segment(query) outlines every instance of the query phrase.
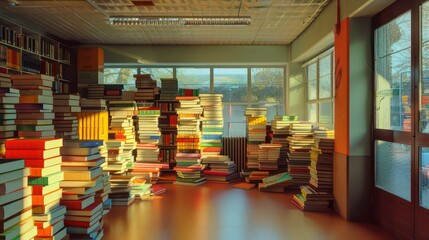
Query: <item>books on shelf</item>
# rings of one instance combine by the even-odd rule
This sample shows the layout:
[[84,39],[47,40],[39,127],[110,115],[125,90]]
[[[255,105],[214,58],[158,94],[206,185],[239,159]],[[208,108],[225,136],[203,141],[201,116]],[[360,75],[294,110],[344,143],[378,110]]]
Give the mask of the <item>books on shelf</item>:
[[[54,77],[43,75],[13,75],[11,76],[13,87],[19,89],[21,94],[19,98],[19,104],[16,105],[17,119],[16,123],[19,137],[36,139],[41,138],[55,138],[55,130],[52,121],[54,119],[53,106],[52,86],[53,86]],[[35,120],[46,120],[42,122],[38,122]],[[45,91],[33,91],[35,90],[47,90]]]
[[77,114],[78,120],[78,132],[80,140],[101,140],[108,141],[109,116],[108,111],[102,111],[100,112],[81,112]]
[[63,94],[54,95],[54,101],[53,110],[55,114],[55,119],[53,120],[54,126],[56,133],[56,137],[66,139],[78,139],[78,122],[77,113],[81,111],[80,104],[80,99],[79,95]]
[[200,94],[200,104],[203,109],[202,128],[202,134],[201,149],[203,158],[206,156],[220,155],[222,148],[223,120],[223,106],[222,102],[223,94]]
[[177,128],[178,118],[176,110],[179,106],[179,101],[175,100],[157,100],[157,105],[160,109],[160,114],[158,122],[158,126],[161,134],[160,139],[159,150],[160,148],[159,158],[161,162],[174,163],[177,150]]
[[2,103],[0,103],[0,157],[4,157],[6,149],[5,147],[5,143],[8,138],[16,137],[16,127],[15,122],[17,115],[16,106],[19,101],[20,96],[20,92],[18,89],[12,88],[12,83],[9,74],[0,74],[0,98]]
[[8,140],[6,143],[6,157],[15,158],[20,158],[24,159],[25,165],[29,171],[28,180],[28,185],[32,188],[28,195],[31,199],[31,202],[35,224],[37,227],[37,233],[36,238],[52,238],[58,236],[66,237],[67,233],[64,226],[65,208],[59,205],[63,195],[60,185],[64,178],[64,174],[61,167],[62,162],[61,160],[60,149],[63,145],[62,138],[58,139],[50,139]]

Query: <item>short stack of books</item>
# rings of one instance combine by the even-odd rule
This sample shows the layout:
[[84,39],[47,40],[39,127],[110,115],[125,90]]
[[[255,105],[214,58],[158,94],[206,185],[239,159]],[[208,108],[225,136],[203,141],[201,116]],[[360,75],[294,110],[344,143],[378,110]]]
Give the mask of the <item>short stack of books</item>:
[[155,94],[159,91],[157,91],[157,85],[156,81],[152,79],[150,74],[141,74],[139,75],[134,75],[134,76],[136,80],[136,84],[137,92],[135,93],[134,100],[137,102],[142,102],[140,101],[147,102],[154,102],[155,98]]
[[201,150],[203,160],[207,156],[220,155],[222,148],[223,120],[223,106],[222,102],[223,94],[200,94],[200,104],[203,109],[202,130],[202,135]]
[[123,85],[117,84],[105,84],[104,87],[104,96],[103,98],[107,100],[121,100],[122,98]]
[[264,171],[277,171],[278,169],[278,162],[280,155],[280,150],[282,146],[281,144],[271,143],[263,143],[258,146],[260,147],[258,160],[259,164],[259,170]]
[[54,126],[56,133],[56,138],[71,139],[78,139],[78,119],[76,114],[81,111],[80,104],[80,99],[79,95],[63,94],[54,95],[54,102],[53,111],[55,114],[55,119],[53,120]]
[[16,137],[16,127],[15,122],[17,114],[16,113],[16,109],[15,105],[19,103],[20,94],[18,89],[12,88],[12,86],[9,74],[0,73],[0,157],[3,157],[5,153],[5,143],[6,139]]
[[146,200],[150,199],[152,191],[151,186],[152,188],[152,184],[150,183],[146,183],[146,181],[142,179],[135,179],[130,183],[131,187],[130,195],[134,197],[135,200]]
[[298,117],[294,115],[292,116],[275,116],[273,120],[271,122],[271,127],[273,134],[273,136],[271,142],[274,143],[281,144],[282,146],[280,150],[280,154],[278,163],[279,169],[279,171],[283,172],[287,171],[287,158],[288,144],[287,137],[291,136],[290,135],[289,132],[290,124],[293,123],[298,123]]
[[104,85],[95,84],[91,84],[87,86],[87,98],[90,99],[102,99],[104,98],[104,94],[105,88],[104,90]]
[[109,174],[123,174],[126,172],[127,168],[127,164],[126,160],[122,155],[125,142],[122,140],[110,140],[106,142],[105,142],[108,153],[107,156],[107,163],[108,163],[104,168],[103,166],[103,171],[109,172]]
[[34,224],[34,220],[32,216],[32,196],[31,198],[32,189],[27,185],[27,181],[30,170],[25,167],[24,159],[0,159],[0,204],[2,209],[2,213],[0,216],[0,239],[33,239],[37,234],[37,229]]
[[[135,180],[135,176],[127,175],[111,175],[110,181],[111,185],[111,192],[108,197],[112,199],[112,203],[113,205],[124,206],[128,206],[132,204],[135,200],[135,196],[131,192],[132,188],[132,184]],[[140,182],[139,186],[142,185]]]
[[176,78],[162,78],[161,81],[161,87],[160,100],[175,100],[176,97],[178,93],[178,82]]
[[259,183],[258,187],[260,192],[285,192],[285,188],[293,184],[293,180],[291,176],[288,173],[284,172],[285,173],[280,173],[270,176],[266,177],[262,179],[262,183]]
[[[60,184],[64,191],[63,197],[60,204],[67,207],[67,212],[65,218],[65,223],[72,238],[81,238],[85,237],[91,239],[91,236],[103,236],[102,218],[103,214],[103,202],[107,201],[108,197],[107,193],[96,198],[95,193],[103,189],[104,183],[102,173],[101,165],[105,160],[99,153],[99,147],[103,141],[92,141],[66,140],[61,150],[61,155],[63,156],[62,169],[64,173],[64,180]],[[88,212],[93,211],[93,207],[97,209],[92,216],[88,216],[84,214]]]
[[80,100],[81,112],[102,112],[107,111],[107,109],[106,100],[102,99],[95,99],[81,98]]
[[204,174],[207,181],[211,182],[224,183],[229,183],[233,182],[239,178],[240,176],[237,171],[236,165],[228,156],[220,155],[214,156],[208,156],[202,159],[202,162],[205,166]]
[[310,186],[306,185],[307,186],[301,186],[301,193],[297,194],[293,196],[292,203],[297,206],[300,210],[305,211],[331,211],[332,209],[333,196],[332,193],[322,192],[318,192]]
[[311,154],[310,151],[314,144],[314,141],[312,129],[312,123],[301,122],[299,123],[294,123],[290,125],[289,132],[291,136],[288,137],[288,171],[293,178],[294,182],[294,186],[293,187],[297,188],[302,185],[308,184],[310,180],[310,172],[308,168],[311,162],[310,157]]
[[54,119],[53,106],[52,86],[53,86],[54,77],[43,75],[12,75],[11,77],[14,88],[20,89],[20,98],[19,103],[15,107],[17,111],[17,119],[16,123],[19,137],[36,139],[43,138],[55,138],[55,132],[52,120]]
[[246,158],[247,156],[246,167],[249,169],[258,169],[259,165],[258,159],[259,157],[259,144],[265,143],[267,118],[266,119],[267,109],[265,108],[247,108],[245,112],[245,116],[247,117],[247,143]]
[[30,172],[28,180],[28,185],[32,186],[32,199],[33,215],[37,229],[37,234],[36,239],[43,238],[64,239],[67,235],[67,231],[64,224],[65,207],[59,205],[62,197],[62,191],[60,184],[64,177],[61,167],[62,159],[60,153],[60,149],[63,145],[63,139],[29,139],[25,140],[8,140],[6,143],[6,158],[20,158],[25,160],[25,165],[29,168]]
[[[204,166],[201,163],[201,158],[200,147],[201,139],[200,120],[203,110],[200,105],[200,100],[198,96],[179,96],[175,98],[180,101],[180,107],[176,109],[178,115],[177,138],[176,170],[177,176],[175,184],[194,185],[198,185],[205,182],[205,178],[202,171]],[[185,169],[189,168],[189,170]]]

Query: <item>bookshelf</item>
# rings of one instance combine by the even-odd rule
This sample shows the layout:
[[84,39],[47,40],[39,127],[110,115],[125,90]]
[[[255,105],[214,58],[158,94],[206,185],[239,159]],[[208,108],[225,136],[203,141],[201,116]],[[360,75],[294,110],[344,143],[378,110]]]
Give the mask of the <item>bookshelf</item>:
[[160,151],[160,158],[161,162],[175,163],[175,158],[177,147],[176,136],[177,138],[177,117],[176,108],[179,107],[179,101],[175,100],[157,100],[156,103],[160,110],[159,124],[159,128],[161,135],[159,147]]
[[53,90],[56,93],[68,93],[76,91],[75,68],[76,68],[75,59],[75,52],[73,48],[55,39],[43,35],[26,28],[22,26],[0,18],[0,72],[11,74],[42,74],[54,76],[55,80]]

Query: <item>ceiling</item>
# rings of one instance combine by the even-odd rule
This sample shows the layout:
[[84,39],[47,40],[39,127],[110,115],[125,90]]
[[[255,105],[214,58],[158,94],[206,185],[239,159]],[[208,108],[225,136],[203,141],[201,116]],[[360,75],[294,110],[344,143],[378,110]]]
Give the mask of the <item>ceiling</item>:
[[[58,0],[43,1],[35,0],[17,0],[20,4],[15,7],[8,5],[7,1],[0,1],[0,16],[36,30],[54,35],[71,42],[76,42],[84,44],[152,44],[199,45],[285,45],[290,43],[310,24],[331,0],[152,0],[154,6],[137,6],[132,3],[143,0],[76,0],[72,1]],[[251,26],[112,26],[108,24],[108,16],[127,16],[250,16],[252,20]]]

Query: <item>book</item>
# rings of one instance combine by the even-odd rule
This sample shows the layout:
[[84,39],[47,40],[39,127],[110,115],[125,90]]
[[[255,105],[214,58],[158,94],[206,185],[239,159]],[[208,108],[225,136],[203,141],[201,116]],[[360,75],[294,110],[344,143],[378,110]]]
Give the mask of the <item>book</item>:
[[20,139],[18,140],[10,140],[6,141],[6,148],[10,150],[45,150],[62,147],[63,143],[63,139],[45,139],[29,140]]

